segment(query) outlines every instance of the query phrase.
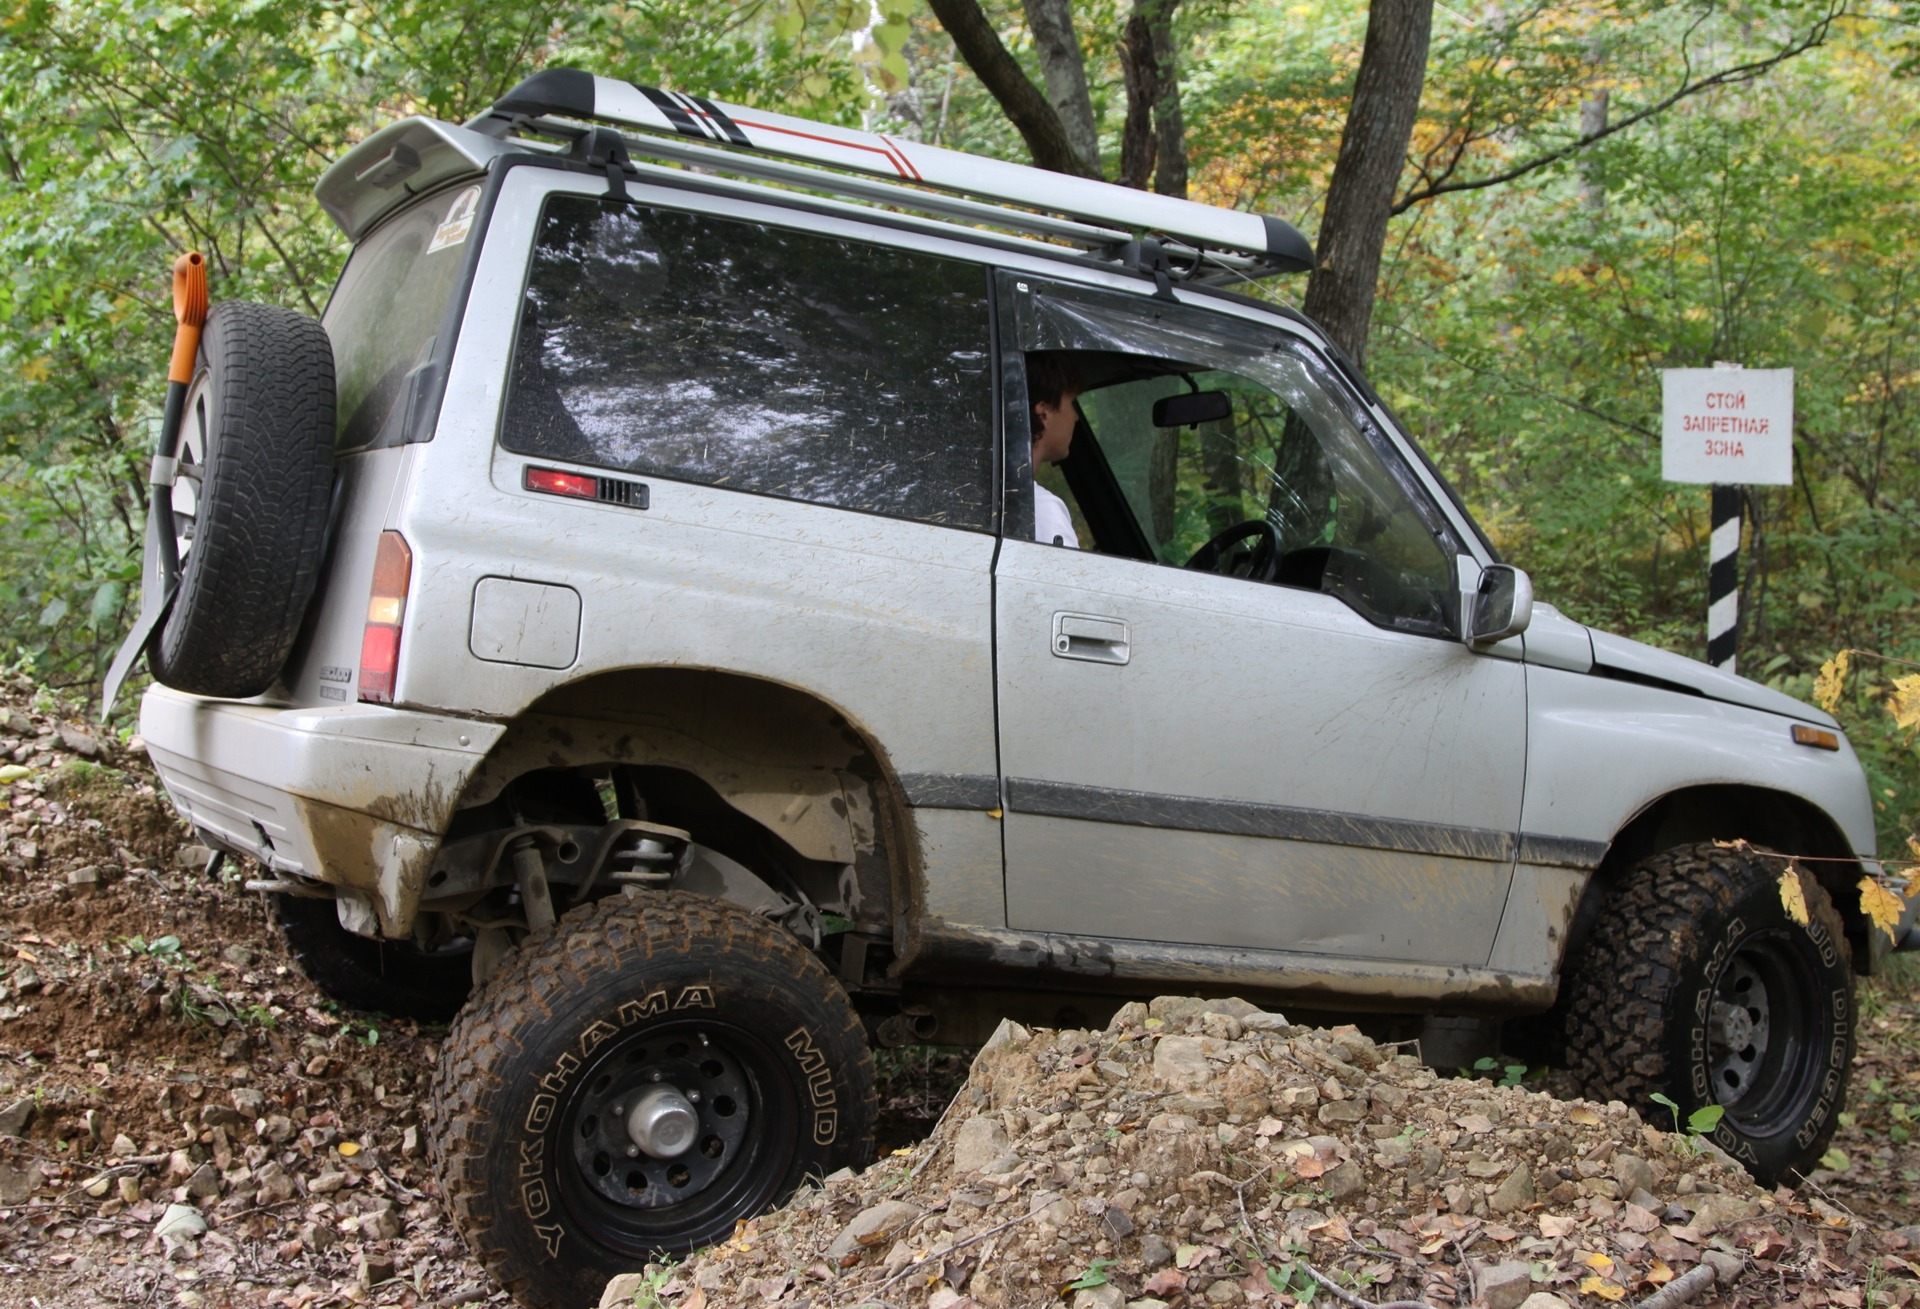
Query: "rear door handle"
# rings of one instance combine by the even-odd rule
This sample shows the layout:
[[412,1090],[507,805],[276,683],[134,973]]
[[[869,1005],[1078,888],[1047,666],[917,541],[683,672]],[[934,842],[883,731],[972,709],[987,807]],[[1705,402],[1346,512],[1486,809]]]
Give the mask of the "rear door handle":
[[1118,618],[1062,612],[1056,612],[1052,622],[1052,650],[1055,657],[1118,665],[1128,664],[1131,654],[1128,624]]

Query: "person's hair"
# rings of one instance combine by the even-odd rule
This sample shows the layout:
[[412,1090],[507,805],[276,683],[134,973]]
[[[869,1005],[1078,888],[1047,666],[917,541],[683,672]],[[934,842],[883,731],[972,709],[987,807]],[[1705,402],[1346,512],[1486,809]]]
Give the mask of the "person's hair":
[[[1057,407],[1067,393],[1077,394],[1083,389],[1081,376],[1071,353],[1059,351],[1034,351],[1025,354],[1026,383],[1029,405],[1041,403]],[[1042,426],[1038,417],[1032,417],[1032,434],[1036,440],[1041,434]]]

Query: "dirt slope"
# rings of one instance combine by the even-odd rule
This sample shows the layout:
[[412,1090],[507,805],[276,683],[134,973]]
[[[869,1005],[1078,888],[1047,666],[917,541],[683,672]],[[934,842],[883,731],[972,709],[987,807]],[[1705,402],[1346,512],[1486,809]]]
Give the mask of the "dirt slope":
[[[1497,1263],[1526,1264],[1529,1287],[1579,1301],[1581,1280],[1599,1276],[1585,1303],[1636,1298],[1715,1253],[1740,1260],[1740,1279],[1698,1303],[1909,1304],[1920,1171],[1905,1125],[1920,1100],[1914,1055],[1920,1012],[1911,988],[1870,995],[1852,1120],[1836,1141],[1848,1164],[1797,1197],[1758,1195],[1739,1176],[1625,1113],[1432,1074],[1350,1032],[1294,1030],[1248,1012],[1208,1015],[1184,1001],[1126,1010],[1106,1032],[1020,1033],[966,1071],[964,1057],[884,1057],[882,1143],[904,1150],[762,1219],[738,1239],[651,1280],[669,1304],[915,1305],[1051,1303],[1075,1279],[1096,1306],[1153,1298],[1173,1306],[1302,1300],[1308,1271],[1366,1280],[1365,1299],[1413,1293],[1437,1305],[1518,1288],[1487,1276]],[[0,1306],[449,1305],[501,1300],[463,1251],[433,1194],[416,1107],[437,1055],[435,1031],[331,1008],[293,968],[260,900],[230,876],[209,878],[139,757],[16,683],[0,696]],[[871,1241],[842,1240],[854,1219],[886,1200],[913,1206],[868,1218]]]

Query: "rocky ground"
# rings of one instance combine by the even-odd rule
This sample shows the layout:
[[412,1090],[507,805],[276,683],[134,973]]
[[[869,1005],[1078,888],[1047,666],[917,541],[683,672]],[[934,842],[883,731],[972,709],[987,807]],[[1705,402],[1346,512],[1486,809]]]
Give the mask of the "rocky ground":
[[[860,1176],[837,1178],[682,1266],[641,1275],[640,1296],[683,1309],[762,1302],[814,1306],[1026,1305],[1073,1299],[1092,1307],[1418,1301],[1511,1308],[1533,1292],[1575,1303],[1636,1302],[1705,1266],[1719,1280],[1694,1303],[1904,1305],[1920,1299],[1920,1154],[1908,1136],[1920,1102],[1920,981],[1912,972],[1868,990],[1852,1111],[1825,1169],[1798,1193],[1760,1193],[1729,1167],[1627,1112],[1434,1073],[1349,1031],[1300,1030],[1237,1005],[1168,1001],[1125,1009],[1104,1032],[1009,1031],[981,1060],[929,1052],[884,1055],[882,1159]],[[331,1008],[293,968],[262,905],[233,875],[208,877],[138,756],[21,684],[0,690],[0,1306],[456,1305],[500,1300],[443,1217],[425,1161],[418,1106],[436,1057],[436,1030]]]

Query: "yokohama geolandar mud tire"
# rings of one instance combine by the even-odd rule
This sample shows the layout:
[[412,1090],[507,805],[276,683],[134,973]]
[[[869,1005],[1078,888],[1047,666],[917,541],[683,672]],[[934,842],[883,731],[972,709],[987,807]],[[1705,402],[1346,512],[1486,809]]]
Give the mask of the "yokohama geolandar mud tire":
[[1673,849],[1644,861],[1614,890],[1572,983],[1567,1031],[1569,1069],[1589,1096],[1623,1099],[1656,1126],[1670,1126],[1669,1111],[1649,1098],[1660,1092],[1678,1104],[1682,1123],[1695,1109],[1717,1103],[1725,1110],[1711,1138],[1768,1186],[1809,1169],[1826,1148],[1844,1101],[1855,1030],[1853,977],[1841,920],[1829,897],[1810,875],[1797,873],[1810,914],[1804,926],[1787,914],[1778,885],[1785,861],[1740,848],[1699,845]]
[[352,1008],[430,1022],[450,1022],[471,989],[472,948],[428,952],[407,941],[389,941],[358,936],[340,925],[334,903],[327,899],[274,895],[274,916],[301,971],[329,998]]
[[335,375],[330,341],[319,322],[286,309],[242,301],[215,305],[204,328],[195,378],[187,395],[173,498],[181,540],[181,577],[174,605],[149,648],[150,667],[159,682],[182,691],[212,696],[249,697],[265,691],[286,662],[317,582],[330,508],[335,430]]
[[640,1268],[650,1255],[680,1253],[728,1236],[737,1222],[783,1199],[808,1178],[866,1162],[875,1117],[872,1064],[860,1023],[838,981],[785,931],[732,905],[674,892],[634,898],[613,897],[573,911],[511,956],[461,1014],[444,1043],[434,1089],[434,1153],[440,1184],[456,1225],[476,1256],[523,1305],[567,1309],[594,1304],[611,1275]]

